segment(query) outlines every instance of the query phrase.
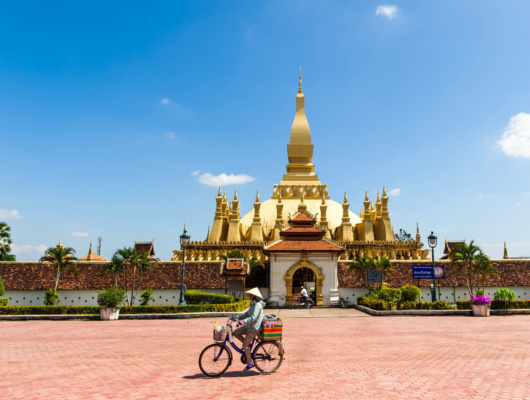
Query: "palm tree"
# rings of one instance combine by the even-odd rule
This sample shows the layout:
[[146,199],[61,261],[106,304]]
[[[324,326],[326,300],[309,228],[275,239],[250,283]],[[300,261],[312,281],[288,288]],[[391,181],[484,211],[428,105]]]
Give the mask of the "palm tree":
[[460,271],[464,274],[470,296],[474,291],[473,282],[476,274],[478,290],[480,287],[480,278],[481,274],[490,274],[493,272],[491,264],[487,256],[483,252],[481,248],[475,244],[473,240],[468,245],[464,242],[458,243],[451,252],[450,256],[452,265],[456,271]]
[[46,250],[44,256],[39,259],[40,263],[51,263],[56,273],[54,289],[56,293],[61,273],[62,270],[66,269],[72,272],[77,276],[77,263],[78,259],[75,255],[75,250],[70,247],[63,247],[60,243],[55,247],[51,247]]
[[[350,271],[352,270],[361,272],[365,277],[368,270],[373,269],[375,269],[375,265],[373,257],[367,258],[364,255],[360,257],[356,257],[356,259],[347,267],[346,271]],[[370,286],[369,284],[368,284],[367,285],[368,290]]]
[[478,290],[481,290],[480,286],[482,285],[482,290],[486,290],[485,289],[486,278],[489,276],[493,276],[497,277],[499,276],[496,268],[492,264],[490,259],[484,253],[480,253],[477,259],[476,268],[477,278],[477,282]]
[[10,232],[11,228],[8,224],[4,222],[0,222],[0,261],[11,261],[10,259],[6,259],[6,255],[7,257],[11,251],[11,247],[12,241],[10,236]]
[[380,256],[377,256],[373,257],[374,264],[376,269],[381,270],[386,279],[387,278],[388,278],[393,267],[388,257],[384,256],[378,257]]
[[157,261],[151,260],[148,253],[138,254],[134,248],[130,247],[125,247],[116,251],[112,258],[111,262],[104,267],[115,275],[115,283],[117,288],[117,278],[118,274],[123,273],[124,288],[126,295],[126,304],[131,306],[133,305],[141,287],[144,272],[153,268],[157,265]]

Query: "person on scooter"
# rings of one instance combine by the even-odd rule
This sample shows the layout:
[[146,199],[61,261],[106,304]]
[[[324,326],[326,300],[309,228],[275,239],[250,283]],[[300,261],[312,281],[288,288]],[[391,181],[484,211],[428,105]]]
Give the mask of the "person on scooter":
[[249,346],[260,331],[263,318],[263,310],[266,303],[263,301],[263,297],[257,287],[244,292],[249,297],[251,301],[249,309],[242,314],[236,317],[232,317],[233,320],[239,320],[238,325],[245,325],[240,327],[233,332],[233,336],[240,340],[242,343],[247,362],[247,365],[243,371],[247,371],[254,367],[251,357]]

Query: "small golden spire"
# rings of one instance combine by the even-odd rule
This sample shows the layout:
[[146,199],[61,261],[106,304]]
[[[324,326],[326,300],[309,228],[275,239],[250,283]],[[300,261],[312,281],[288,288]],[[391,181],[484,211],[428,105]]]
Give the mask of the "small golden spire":
[[373,203],[374,202],[370,201],[370,211],[374,211]]
[[323,205],[327,204],[325,202],[325,194],[323,190],[322,193],[322,205]]
[[379,190],[377,190],[377,196],[376,203],[380,202]]
[[92,242],[90,242],[89,251],[87,257],[87,261],[91,261],[92,247]]
[[417,222],[417,233],[419,236],[419,222]]
[[385,184],[383,187],[383,191],[382,195],[383,197],[387,197],[386,189],[385,188]]
[[219,188],[218,192],[217,197],[221,197],[222,195],[221,190],[221,186],[219,186]]
[[62,248],[63,247],[61,243],[60,238],[59,241],[56,247],[58,248]]
[[235,190],[234,201],[237,201],[238,200],[237,193],[237,189]]
[[369,201],[368,192],[366,189],[365,201]]
[[510,258],[509,257],[507,251],[506,242],[504,242],[504,254],[503,258],[506,259]]
[[258,188],[257,193],[256,197],[255,202],[258,203],[260,202],[259,195],[259,189]]
[[303,93],[302,90],[302,70],[300,65],[299,83],[299,86],[298,93]]
[[347,193],[345,190],[344,199],[344,204],[348,203],[347,197]]

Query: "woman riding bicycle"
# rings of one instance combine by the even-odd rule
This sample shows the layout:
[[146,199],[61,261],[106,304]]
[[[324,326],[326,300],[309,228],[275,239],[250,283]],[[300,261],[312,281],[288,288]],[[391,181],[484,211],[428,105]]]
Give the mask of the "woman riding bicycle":
[[263,297],[257,287],[244,292],[249,297],[251,301],[249,309],[245,312],[237,317],[233,317],[234,320],[240,321],[239,324],[244,325],[234,331],[233,336],[237,338],[242,342],[247,362],[247,365],[243,371],[247,371],[254,367],[251,357],[249,346],[253,340],[259,333],[261,329],[261,325],[263,318],[263,309],[266,303],[263,301]]

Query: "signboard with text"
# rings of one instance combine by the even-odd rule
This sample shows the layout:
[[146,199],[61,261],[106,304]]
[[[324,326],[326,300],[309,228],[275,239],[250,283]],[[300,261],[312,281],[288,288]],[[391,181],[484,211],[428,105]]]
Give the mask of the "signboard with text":
[[382,271],[375,269],[369,269],[371,270],[367,270],[366,275],[367,279],[367,283],[382,283]]
[[[421,265],[413,266],[413,279],[433,279],[432,266]],[[435,266],[434,269],[436,279],[445,279],[445,273],[444,266]]]

